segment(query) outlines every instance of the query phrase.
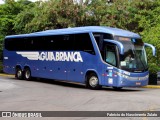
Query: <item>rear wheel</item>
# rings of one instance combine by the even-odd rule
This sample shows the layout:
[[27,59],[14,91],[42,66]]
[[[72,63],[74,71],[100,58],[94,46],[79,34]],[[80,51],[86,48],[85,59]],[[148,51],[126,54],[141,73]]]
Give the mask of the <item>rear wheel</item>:
[[31,78],[31,72],[29,68],[25,68],[24,71],[24,76],[25,80],[31,80],[32,76]]
[[99,84],[99,80],[96,74],[94,73],[92,73],[88,75],[87,78],[86,84],[87,88],[94,89],[94,90],[99,89],[103,86],[100,86]]
[[21,68],[16,68],[15,77],[20,80],[24,79],[23,78],[23,72]]

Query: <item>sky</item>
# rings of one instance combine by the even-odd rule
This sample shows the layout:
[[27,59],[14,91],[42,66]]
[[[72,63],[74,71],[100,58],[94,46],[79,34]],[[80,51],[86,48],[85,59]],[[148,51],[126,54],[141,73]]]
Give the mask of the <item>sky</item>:
[[5,3],[1,0],[0,0],[0,4],[1,4]]

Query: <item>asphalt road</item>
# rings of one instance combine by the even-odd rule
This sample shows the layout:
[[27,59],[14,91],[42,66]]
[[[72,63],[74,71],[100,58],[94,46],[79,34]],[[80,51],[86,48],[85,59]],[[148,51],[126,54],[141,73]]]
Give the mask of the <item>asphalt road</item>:
[[[160,89],[138,88],[124,88],[120,91],[116,91],[111,88],[102,88],[102,90],[92,90],[86,89],[83,85],[68,83],[61,82],[50,80],[35,80],[31,81],[19,80],[14,79],[12,76],[0,76],[0,111],[160,111]],[[116,118],[118,117],[111,118],[110,116],[109,120],[121,120],[119,119],[128,120],[148,120],[152,119],[157,120],[160,118],[151,118],[153,117],[148,118],[144,117],[136,118],[130,117],[132,118]],[[108,118],[101,118],[103,117],[95,118],[87,118],[83,117],[79,118],[66,118],[55,118],[54,119],[71,120],[69,119],[83,120],[94,119],[92,120],[102,119],[106,120]],[[48,119],[52,119],[54,118],[46,118]]]

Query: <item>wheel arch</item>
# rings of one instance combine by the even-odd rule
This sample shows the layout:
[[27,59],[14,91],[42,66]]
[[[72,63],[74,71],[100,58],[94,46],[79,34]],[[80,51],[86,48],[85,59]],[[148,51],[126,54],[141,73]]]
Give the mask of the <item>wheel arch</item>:
[[15,67],[15,69],[19,68],[23,71],[25,70],[23,69],[29,68],[30,70],[30,66],[28,65],[23,66],[19,64],[18,63]]
[[26,65],[25,64],[24,69],[28,69],[27,68],[31,70],[30,67],[31,66]]
[[19,64],[18,63],[15,67],[15,71],[18,67],[19,68],[23,71],[23,67]]

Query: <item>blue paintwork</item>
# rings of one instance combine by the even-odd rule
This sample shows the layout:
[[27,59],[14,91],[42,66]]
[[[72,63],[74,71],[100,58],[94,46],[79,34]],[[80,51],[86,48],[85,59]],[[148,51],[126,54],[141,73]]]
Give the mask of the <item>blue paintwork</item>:
[[[113,75],[110,77],[106,76],[108,77],[104,77],[107,79],[104,84],[104,85],[109,86],[120,87],[124,87],[128,86],[129,87],[133,87],[138,86],[136,87],[143,86],[144,86],[148,84],[149,71],[148,73],[148,71],[141,73],[130,73],[130,75],[126,75],[125,72],[126,71],[115,69],[117,68],[113,68]],[[113,80],[113,85],[108,83],[108,78],[112,78]],[[128,78],[122,77],[122,75],[128,76]],[[118,72],[122,74],[121,76],[117,74],[116,73]]]
[[[29,66],[30,67],[32,76],[35,77],[54,79],[61,80],[72,81],[76,82],[85,83],[85,77],[87,72],[90,71],[94,71],[97,75],[99,79],[99,83],[100,85],[109,86],[119,87],[132,86],[143,86],[148,84],[148,71],[143,73],[130,73],[116,68],[108,64],[103,61],[99,50],[92,33],[93,32],[109,33],[115,35],[119,36],[128,37],[141,38],[138,34],[128,31],[116,28],[107,27],[95,26],[87,26],[89,27],[84,27],[70,28],[55,30],[50,30],[32,33],[30,34],[12,35],[5,38],[13,38],[24,37],[54,35],[66,34],[83,33],[89,33],[90,36],[95,50],[95,55],[90,54],[85,52],[80,52],[83,60],[83,62],[73,62],[55,61],[57,62],[51,61],[29,60],[25,57],[23,57],[15,52],[16,51],[8,51],[4,48],[4,58],[8,56],[8,59],[4,59],[4,63],[3,64],[4,68],[3,69],[5,73],[14,74],[15,74],[15,65],[19,65],[23,70],[25,66]],[[120,50],[120,53],[123,54],[124,50],[123,45],[116,41],[116,42],[112,40],[115,44],[117,44]],[[118,75],[118,73],[120,73],[129,77],[132,77],[136,80],[130,80]],[[141,80],[138,79],[143,77],[145,77],[145,79]],[[46,51],[55,53],[57,51]],[[110,70],[107,73],[106,70]],[[36,51],[39,52],[43,52],[41,51]],[[107,40],[103,40],[106,41],[107,43]],[[128,75],[125,74],[127,73]]]
[[121,30],[123,29],[109,27],[99,26],[87,26],[85,27],[81,27],[69,28],[59,29],[53,30],[49,30],[38,32],[28,34],[14,35],[8,36],[5,38],[16,37],[14,38],[18,37],[22,37],[37,36],[52,35],[68,34],[81,33],[97,32],[108,33],[119,36],[128,37],[140,38],[141,37],[137,34],[126,30]]

